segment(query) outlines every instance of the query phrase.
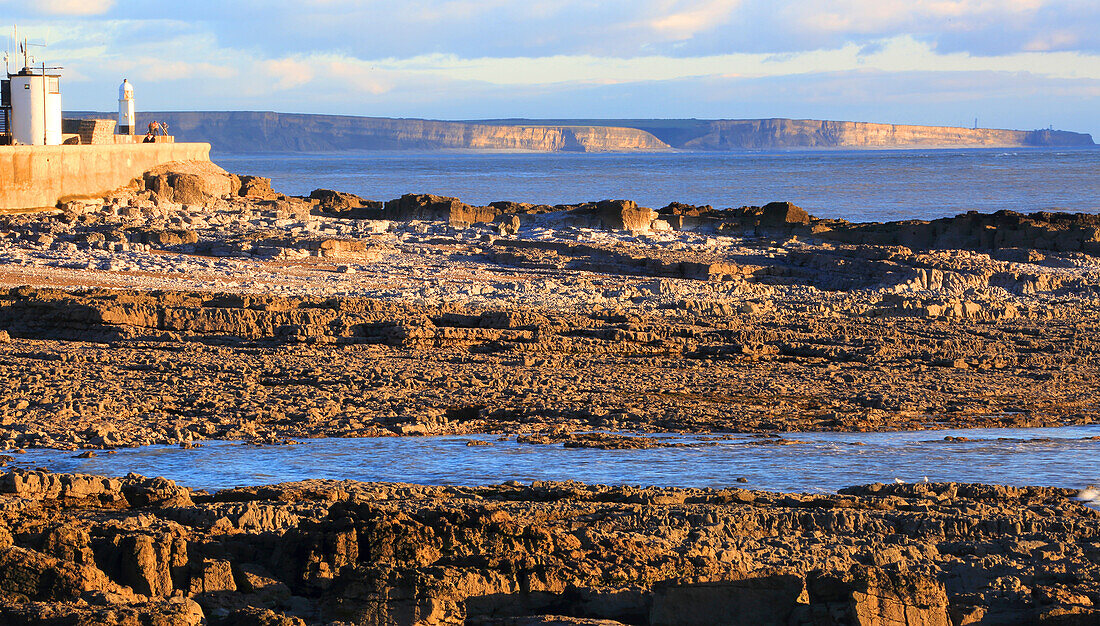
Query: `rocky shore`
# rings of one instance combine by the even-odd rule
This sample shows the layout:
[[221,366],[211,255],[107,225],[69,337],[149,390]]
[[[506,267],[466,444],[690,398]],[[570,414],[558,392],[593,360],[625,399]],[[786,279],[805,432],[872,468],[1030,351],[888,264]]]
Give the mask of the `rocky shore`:
[[335,624],[836,624],[1096,624],[1100,611],[1100,512],[1075,501],[1070,490],[945,483],[851,487],[835,495],[789,495],[733,489],[675,489],[544,483],[457,487],[318,481],[202,493],[159,479],[14,472],[0,476],[0,621],[6,624],[302,625]]
[[0,312],[0,373],[9,384],[0,389],[0,447],[101,448],[222,438],[272,442],[305,437],[485,433],[555,435],[577,431],[721,431],[875,430],[1097,423],[1100,339],[1100,217],[1086,214],[970,214],[927,222],[863,224],[817,219],[786,203],[721,210],[674,203],[655,211],[624,200],[556,207],[504,202],[477,208],[451,198],[411,195],[385,203],[320,189],[307,198],[282,197],[263,179],[228,175],[210,163],[167,167],[104,200],[69,202],[54,213],[0,216]]
[[[377,202],[326,189],[298,199],[274,192],[265,178],[233,176],[208,163],[183,163],[156,170],[106,198],[67,202],[53,212],[0,217],[0,449],[100,450],[152,444],[194,446],[213,438],[277,445],[307,438],[492,433],[526,444],[607,449],[667,445],[635,434],[753,432],[778,444],[780,432],[1047,426],[1100,423],[1100,217],[1086,214],[972,213],[934,221],[863,224],[817,219],[789,203],[719,209],[673,203],[656,211],[621,199],[552,207],[503,201],[483,207],[425,194]],[[1097,624],[1100,620],[1100,514],[1068,489],[943,483],[872,485],[815,495],[553,483],[450,487],[318,481],[200,493],[161,478],[53,474],[21,467],[0,474],[0,623],[21,625],[584,624]]]

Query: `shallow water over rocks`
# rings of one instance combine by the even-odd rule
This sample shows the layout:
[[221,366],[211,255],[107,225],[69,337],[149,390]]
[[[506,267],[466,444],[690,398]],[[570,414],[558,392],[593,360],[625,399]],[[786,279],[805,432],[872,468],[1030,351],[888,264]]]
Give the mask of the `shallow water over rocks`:
[[[567,480],[607,484],[713,487],[732,486],[788,492],[829,492],[848,485],[881,482],[953,481],[1080,488],[1100,482],[1100,425],[1031,429],[981,429],[879,433],[789,433],[779,438],[754,435],[648,435],[664,443],[689,445],[643,449],[577,449],[554,445],[532,445],[490,435],[425,437],[402,437],[308,440],[299,445],[257,446],[237,442],[211,441],[191,450],[166,445],[122,450],[81,459],[74,451],[34,450],[14,456],[15,467],[45,467],[52,471],[113,475],[135,472],[149,476],[163,476],[195,488],[216,489],[318,478],[429,484],[480,485],[506,481]],[[472,440],[492,445],[468,445]]]

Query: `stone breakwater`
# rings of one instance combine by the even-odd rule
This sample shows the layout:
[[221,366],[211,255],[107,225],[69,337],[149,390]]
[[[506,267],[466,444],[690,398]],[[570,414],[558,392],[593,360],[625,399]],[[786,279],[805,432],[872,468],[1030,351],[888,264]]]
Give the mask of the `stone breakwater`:
[[625,200],[552,207],[501,201],[481,208],[438,196],[410,195],[384,203],[321,189],[302,199],[276,194],[263,178],[233,176],[206,162],[153,170],[129,187],[100,200],[66,203],[57,212],[0,217],[0,371],[0,447],[106,448],[218,438],[273,442],[305,437],[491,433],[551,436],[590,430],[685,431],[874,430],[1095,423],[1100,326],[1100,221],[1092,214],[976,212],[935,221],[863,224],[817,219],[789,203],[722,209],[674,203],[655,211]]
[[817,625],[1094,624],[1100,617],[1100,513],[1075,501],[1071,490],[947,483],[855,486],[833,495],[789,495],[742,490],[617,487],[553,482],[475,487],[439,487],[326,480],[198,493],[163,479],[12,472],[0,476],[0,621],[10,624],[302,625],[307,624],[663,624],[813,624]]

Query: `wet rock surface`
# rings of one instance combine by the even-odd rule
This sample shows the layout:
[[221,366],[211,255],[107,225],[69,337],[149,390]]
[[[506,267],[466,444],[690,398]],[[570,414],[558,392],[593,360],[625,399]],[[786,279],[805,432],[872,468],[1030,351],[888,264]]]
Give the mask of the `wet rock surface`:
[[1095,623],[1100,595],[1100,513],[1073,500],[1074,490],[947,483],[859,486],[834,495],[779,494],[741,490],[617,487],[553,482],[475,487],[443,487],[322,480],[199,494],[162,479],[96,477],[16,471],[0,480],[0,614],[10,623],[272,624],[759,624],[968,624]]

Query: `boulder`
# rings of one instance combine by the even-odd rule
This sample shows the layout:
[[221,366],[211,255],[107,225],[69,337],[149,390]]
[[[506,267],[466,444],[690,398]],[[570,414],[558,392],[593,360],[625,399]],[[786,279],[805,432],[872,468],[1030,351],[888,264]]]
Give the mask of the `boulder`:
[[270,178],[246,175],[239,175],[240,186],[238,193],[239,196],[265,200],[271,200],[276,199],[277,195],[272,189],[270,184],[271,182]]
[[134,239],[146,244],[158,247],[162,247],[197,243],[198,237],[195,231],[183,229],[141,229],[134,232]]
[[789,202],[771,202],[760,209],[760,224],[764,226],[773,226],[808,225],[810,222],[810,215],[803,209]]
[[657,217],[651,209],[640,207],[633,201],[627,200],[606,200],[596,203],[596,209],[605,229],[617,230],[628,230],[634,232],[644,232],[650,230],[652,221]]
[[857,565],[846,573],[812,573],[807,580],[810,603],[827,610],[831,615],[842,615],[847,618],[836,623],[903,625],[910,626],[950,626],[952,622],[948,611],[949,603],[944,585],[938,580],[912,572],[890,571]]
[[383,213],[383,219],[402,221],[421,220],[444,221],[453,226],[465,226],[477,223],[492,223],[500,212],[494,207],[477,207],[468,205],[455,198],[438,196],[427,194],[406,194],[400,198],[386,202]]
[[349,219],[381,219],[383,206],[381,202],[365,199],[353,194],[325,189],[314,189],[308,199],[316,201],[316,209],[320,214]]
[[236,195],[239,193],[240,178],[230,174],[210,161],[175,161],[158,166],[144,173],[143,178],[145,188],[161,200],[183,204],[203,204],[213,199]]
[[21,597],[37,601],[62,601],[77,597],[86,592],[97,591],[120,593],[124,590],[109,579],[104,572],[92,565],[71,563],[23,547],[11,546],[0,551],[0,596]]

